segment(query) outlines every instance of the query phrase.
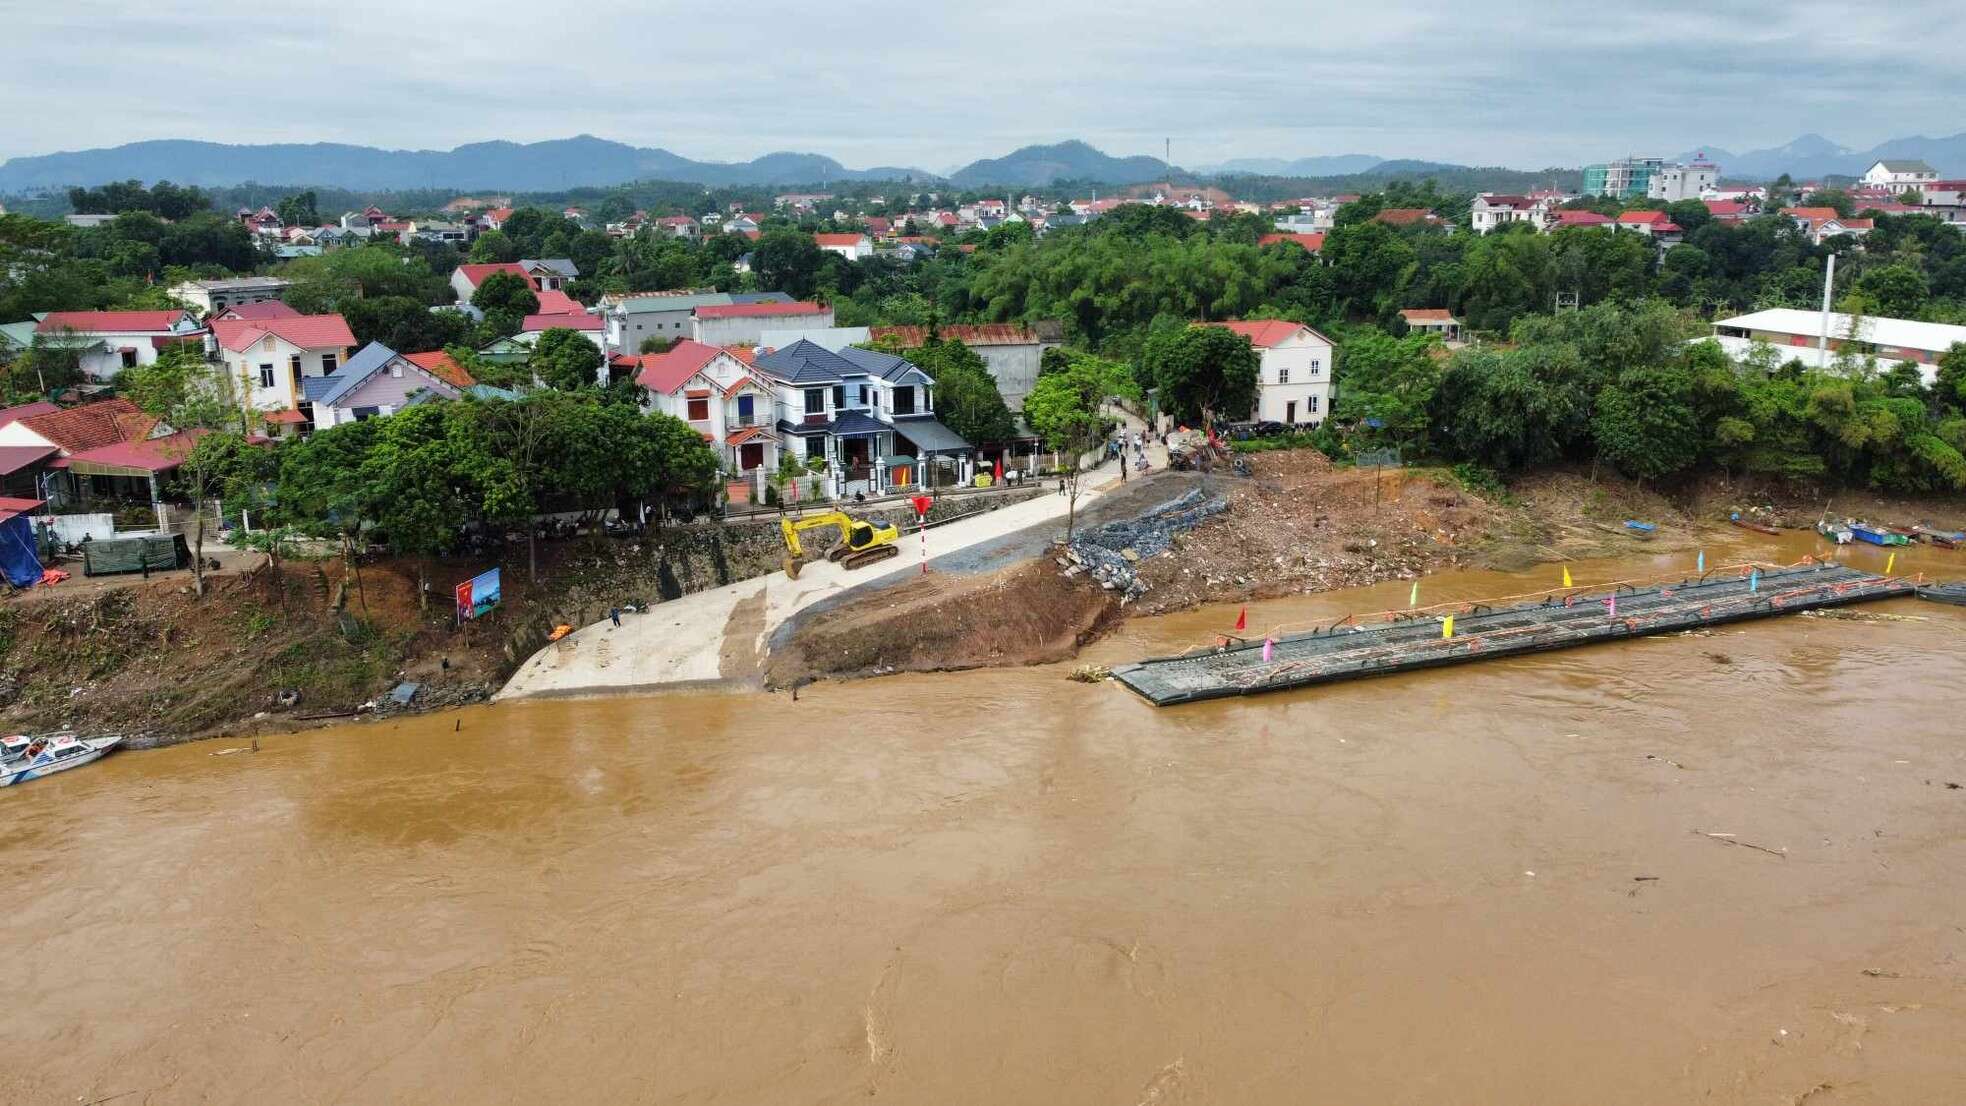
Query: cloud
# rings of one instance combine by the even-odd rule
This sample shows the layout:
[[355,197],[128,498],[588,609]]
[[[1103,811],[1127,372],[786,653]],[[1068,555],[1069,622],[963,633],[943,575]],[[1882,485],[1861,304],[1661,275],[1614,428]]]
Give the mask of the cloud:
[[241,0],[74,0],[42,5],[15,0],[8,65],[0,70],[0,157],[158,138],[198,138],[229,142],[328,141],[435,149],[487,139],[537,140],[585,132],[707,159],[740,160],[778,149],[825,152],[851,165],[949,166],[1032,142],[1080,136],[1116,154],[1154,152],[1171,137],[1177,163],[1199,164],[1234,157],[1358,153],[1522,166],[1568,165],[1628,153],[1670,154],[1705,142],[1746,149],[1817,131],[1857,148],[1900,134],[1956,131],[1966,72],[1941,51],[1906,49],[1949,23],[1950,5],[1910,0],[1852,15],[1819,0],[1742,0],[1722,6],[1675,0],[1617,9],[1546,0],[1337,2],[1139,0],[1123,9],[1069,8],[1033,0],[964,5],[758,0],[742,6],[633,2],[579,17],[515,0],[349,1],[299,14]]

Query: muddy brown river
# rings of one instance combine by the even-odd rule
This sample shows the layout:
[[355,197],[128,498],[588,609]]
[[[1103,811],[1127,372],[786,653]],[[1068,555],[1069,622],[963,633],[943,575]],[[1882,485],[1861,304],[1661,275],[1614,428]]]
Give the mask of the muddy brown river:
[[[800,696],[710,693],[516,704],[264,739],[257,754],[230,740],[136,753],[0,793],[0,1103],[903,1103],[1789,1104],[1966,1103],[1966,788],[1966,610],[1905,600],[1860,609],[1911,621],[1798,617],[1243,700],[1155,710],[1118,686],[1068,682],[1070,665],[810,686]],[[1219,608],[1127,624],[1081,660],[1114,663],[1203,641],[1236,616]],[[1405,584],[1251,606],[1252,629],[1406,603]],[[1429,577],[1422,602],[1519,592],[1555,582],[1547,569]],[[1579,584],[1689,565],[1688,554],[1573,565]],[[1797,539],[1710,545],[1710,566],[1750,551],[1788,561],[1819,547]],[[1898,566],[1966,576],[1966,555],[1917,550]],[[1857,550],[1852,563],[1882,568],[1882,551]]]

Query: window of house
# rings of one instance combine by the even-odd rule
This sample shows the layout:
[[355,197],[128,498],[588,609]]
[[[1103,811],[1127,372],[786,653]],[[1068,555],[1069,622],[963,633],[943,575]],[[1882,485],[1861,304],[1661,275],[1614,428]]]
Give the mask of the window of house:
[[1312,414],[1316,414],[1319,409],[1319,397],[1315,394],[1311,394],[1308,398],[1307,411]]
[[258,367],[259,386],[263,388],[273,388],[275,383],[274,368],[273,363],[261,363]]
[[402,369],[401,365],[392,363],[390,366],[390,376],[393,378],[400,378],[402,375]]
[[868,405],[869,395],[869,389],[867,385],[863,384],[858,386],[858,404],[864,407]]
[[836,385],[833,389],[833,404],[835,409],[840,409],[845,407],[845,385]]
[[807,459],[818,458],[824,458],[824,439],[819,436],[809,436],[804,439],[805,449],[805,455]]
[[302,369],[302,359],[300,355],[290,355],[289,364],[291,376],[296,379],[301,375]]
[[738,396],[737,403],[738,418],[740,425],[748,426],[753,423],[755,415],[755,397],[750,394]]
[[136,366],[137,362],[137,355],[135,350],[129,349],[124,349],[120,351],[121,363],[123,368],[131,368]]
[[701,421],[707,421],[709,416],[709,402],[707,398],[689,398],[687,402],[687,415],[688,421],[696,422]]
[[899,386],[894,389],[893,396],[893,413],[897,415],[907,415],[915,413],[915,390],[913,386]]
[[1321,360],[1317,359],[1313,359],[1310,363],[1310,372],[1312,376],[1316,376],[1321,370]]
[[380,408],[373,406],[365,406],[352,409],[352,416],[356,422],[376,417],[380,414]]
[[330,353],[322,355],[321,362],[324,376],[334,373],[338,366],[338,355]]
[[1279,367],[1277,377],[1277,384],[1285,384],[1289,383],[1289,369],[1286,367]]
[[804,390],[804,410],[806,415],[816,415],[823,414],[825,409],[825,389],[814,388]]

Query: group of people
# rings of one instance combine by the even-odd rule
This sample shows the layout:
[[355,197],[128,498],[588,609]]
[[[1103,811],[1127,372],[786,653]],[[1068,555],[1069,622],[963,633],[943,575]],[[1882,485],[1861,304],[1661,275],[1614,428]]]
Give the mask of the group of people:
[[1129,451],[1131,451],[1133,467],[1144,473],[1150,466],[1145,450],[1145,445],[1152,431],[1143,432],[1120,430],[1108,442],[1107,455],[1119,459],[1121,480],[1127,479],[1129,463]]

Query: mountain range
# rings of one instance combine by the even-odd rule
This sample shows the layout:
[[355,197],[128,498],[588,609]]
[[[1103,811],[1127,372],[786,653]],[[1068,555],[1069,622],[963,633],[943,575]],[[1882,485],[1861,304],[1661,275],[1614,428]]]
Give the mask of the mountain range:
[[499,141],[464,145],[448,151],[396,150],[333,143],[234,145],[185,140],[146,141],[109,148],[13,158],[0,165],[0,194],[134,179],[213,187],[247,183],[336,187],[362,191],[426,188],[542,191],[653,180],[683,181],[708,185],[770,185],[853,180],[932,180],[933,173],[893,166],[852,171],[829,157],[807,153],[771,153],[742,164],[696,161],[660,148],[639,148],[586,135],[524,144]]
[[[1171,167],[1152,156],[1114,157],[1078,140],[1023,147],[1002,157],[978,160],[943,177],[920,169],[888,166],[851,170],[830,157],[811,153],[774,152],[747,162],[698,161],[658,147],[640,147],[584,135],[535,143],[483,142],[447,150],[388,150],[345,143],[234,145],[189,140],[146,141],[113,147],[14,158],[0,164],[0,195],[132,179],[214,187],[245,184],[336,187],[363,192],[431,188],[551,191],[653,180],[686,182],[712,186],[778,186],[868,180],[947,182],[958,187],[1038,187],[1067,179],[1127,186],[1165,178]],[[1719,164],[1728,179],[1770,179],[1785,172],[1799,179],[1858,175],[1879,158],[1922,159],[1948,177],[1966,177],[1966,133],[1940,138],[1916,136],[1891,140],[1858,152],[1811,133],[1782,146],[1737,153],[1712,146],[1680,154],[1681,161],[1702,153]],[[1240,158],[1201,168],[1200,174],[1327,178],[1360,174],[1388,178],[1454,170],[1459,166],[1349,154],[1292,159]]]
[[1966,131],[1949,137],[1934,138],[1919,136],[1892,139],[1865,150],[1852,150],[1817,134],[1804,135],[1782,146],[1737,153],[1711,146],[1681,154],[1676,160],[1686,161],[1702,155],[1720,166],[1724,178],[1761,180],[1787,173],[1798,180],[1836,175],[1856,178],[1879,159],[1913,159],[1926,161],[1944,177],[1966,177]]

